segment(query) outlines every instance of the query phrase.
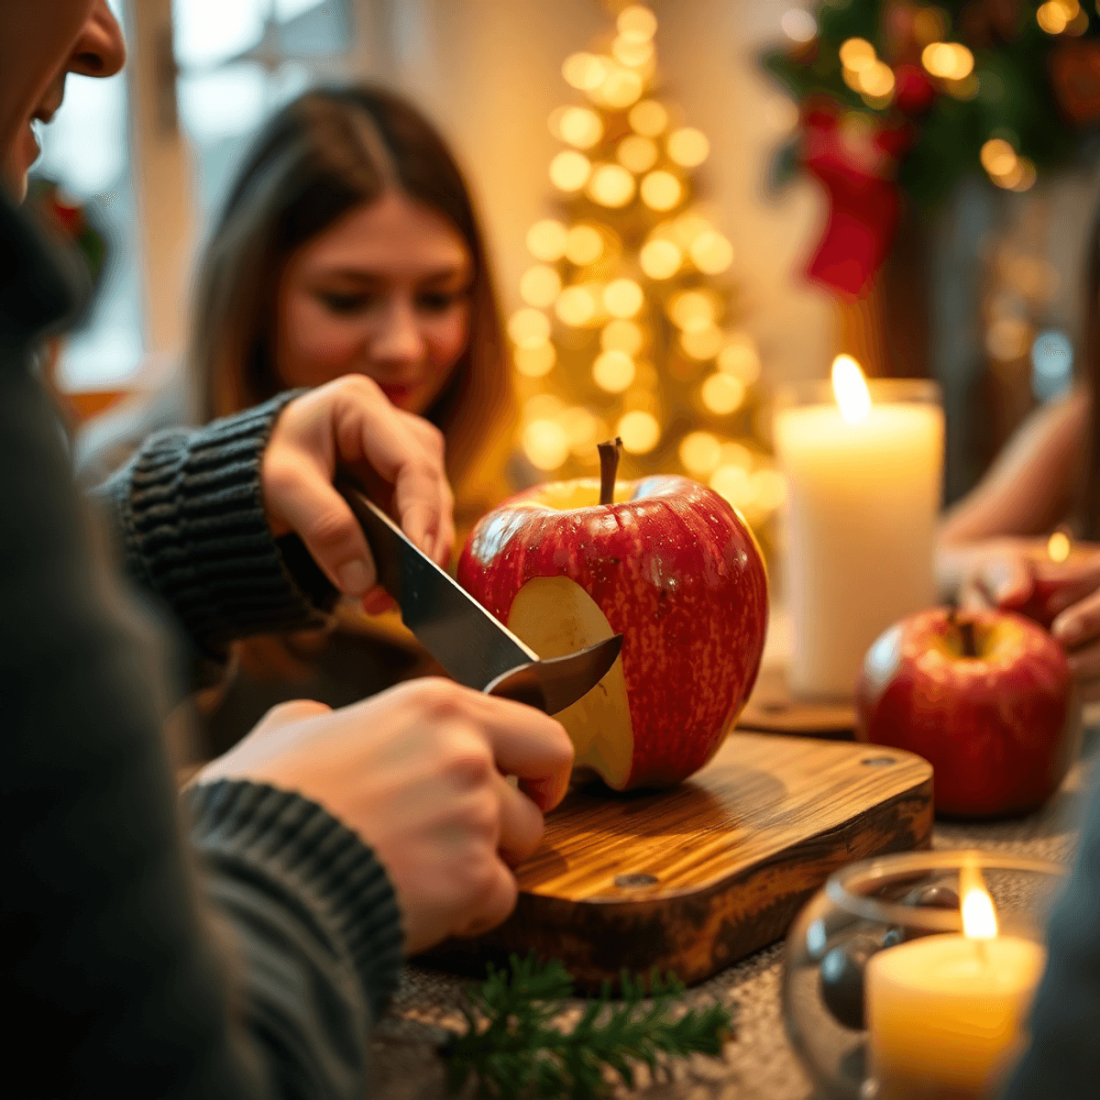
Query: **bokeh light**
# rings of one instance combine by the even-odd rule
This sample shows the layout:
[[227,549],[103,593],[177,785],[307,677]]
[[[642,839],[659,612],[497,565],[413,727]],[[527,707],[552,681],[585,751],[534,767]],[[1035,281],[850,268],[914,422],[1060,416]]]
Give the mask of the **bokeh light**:
[[671,210],[683,199],[683,186],[680,180],[672,173],[662,170],[656,170],[646,175],[641,181],[640,192],[643,202],[652,209],[659,211]]
[[629,41],[648,41],[652,39],[657,29],[657,19],[652,10],[643,5],[630,5],[622,10],[618,15],[616,24],[619,35]]
[[520,296],[529,304],[536,307],[545,308],[553,304],[561,289],[561,280],[555,268],[540,264],[529,268],[520,279]]
[[592,166],[588,158],[578,151],[566,150],[556,155],[551,162],[549,171],[551,182],[562,191],[573,192],[580,190],[588,180]]
[[680,335],[680,344],[685,354],[694,359],[702,361],[713,359],[723,346],[724,337],[720,329],[713,325],[685,330]]
[[529,252],[538,259],[549,262],[559,259],[565,252],[567,236],[567,229],[563,223],[554,219],[544,219],[534,224],[528,232],[526,242]]
[[631,356],[622,351],[614,350],[601,353],[594,361],[592,371],[593,380],[600,389],[610,393],[621,393],[629,388],[635,380],[636,366]]
[[562,66],[562,75],[569,85],[581,91],[588,91],[597,87],[605,81],[607,70],[606,62],[597,56],[585,51],[567,56]]
[[639,251],[639,263],[644,273],[652,279],[661,280],[669,278],[681,268],[683,255],[680,249],[670,241],[659,239],[648,241]]
[[619,208],[629,203],[634,196],[635,190],[635,178],[623,165],[603,163],[596,166],[588,183],[587,194],[597,203],[612,208]]
[[693,168],[703,163],[709,154],[710,148],[709,141],[702,131],[688,126],[674,131],[668,137],[666,146],[669,157],[675,164],[688,168]]
[[1014,170],[1017,160],[1017,153],[1007,140],[994,138],[984,142],[980,152],[980,159],[983,166],[990,175],[995,177],[1004,175]]
[[875,49],[867,40],[857,37],[846,40],[839,49],[839,57],[844,68],[853,72],[859,72],[872,66],[877,61]]
[[668,113],[664,106],[654,100],[644,100],[633,106],[629,112],[628,119],[631,128],[639,135],[654,138],[663,133],[668,124]]
[[959,81],[970,75],[974,67],[974,58],[972,52],[960,43],[934,42],[924,48],[921,55],[922,64],[931,75],[945,79]]
[[652,414],[643,410],[633,410],[623,415],[617,423],[615,434],[622,439],[624,450],[634,454],[645,454],[652,450],[660,439],[660,425]]
[[590,323],[596,316],[599,309],[599,299],[597,293],[593,288],[583,285],[573,285],[562,290],[555,304],[555,311],[562,322],[572,327],[582,327]]
[[533,378],[543,377],[551,371],[556,361],[556,351],[552,343],[547,342],[531,347],[517,347],[514,351],[514,361],[517,372],[526,377]]
[[720,370],[739,380],[747,386],[759,380],[761,367],[757,351],[751,339],[746,336],[736,336],[729,339],[717,356],[717,365]]
[[569,229],[565,242],[564,255],[571,262],[579,266],[583,266],[595,262],[604,252],[604,241],[602,235],[595,227],[585,224],[579,224]]
[[783,32],[791,41],[801,44],[811,42],[817,35],[817,22],[811,13],[801,8],[793,8],[785,11],[780,20],[780,25]]
[[721,458],[721,444],[713,434],[703,431],[694,431],[687,434],[681,441],[679,448],[679,457],[685,469],[695,477],[704,477],[716,470]]
[[727,415],[737,410],[743,404],[746,390],[744,384],[732,376],[723,372],[718,372],[709,376],[704,382],[700,392],[701,401],[708,411],[717,415]]
[[617,61],[624,65],[635,68],[642,68],[653,61],[655,54],[655,49],[652,41],[639,41],[618,36],[612,43],[612,54]]
[[527,348],[536,347],[547,342],[551,328],[549,318],[539,310],[531,308],[517,310],[508,321],[508,333],[514,344],[519,348]]
[[644,83],[640,74],[633,69],[617,66],[608,71],[605,81],[597,88],[589,92],[590,97],[594,98],[612,108],[625,109],[638,100],[644,89]]
[[628,319],[634,317],[639,311],[644,303],[644,292],[636,281],[621,277],[607,284],[603,294],[603,304],[608,313],[613,317]]
[[672,296],[668,303],[667,310],[670,319],[679,328],[685,331],[695,331],[708,328],[714,324],[717,313],[716,303],[713,295],[701,290],[692,290],[680,291]]
[[616,151],[616,157],[621,164],[632,172],[639,174],[646,172],[656,163],[659,153],[657,145],[652,139],[635,134],[631,134],[624,138],[619,144]]
[[709,230],[699,234],[691,245],[689,252],[692,261],[699,270],[706,274],[717,275],[727,270],[733,261],[733,250],[728,240],[716,231]]
[[525,427],[523,433],[523,450],[528,458],[536,468],[547,471],[557,470],[566,460],[570,451],[570,440],[565,428],[556,420],[546,418],[534,420]]
[[565,108],[551,116],[551,131],[560,139],[580,149],[587,149],[597,144],[604,135],[604,125],[599,115],[589,108],[575,107]]
[[1058,35],[1066,31],[1081,12],[1080,6],[1077,0],[1048,0],[1040,6],[1036,13],[1036,19],[1040,27],[1049,34]]

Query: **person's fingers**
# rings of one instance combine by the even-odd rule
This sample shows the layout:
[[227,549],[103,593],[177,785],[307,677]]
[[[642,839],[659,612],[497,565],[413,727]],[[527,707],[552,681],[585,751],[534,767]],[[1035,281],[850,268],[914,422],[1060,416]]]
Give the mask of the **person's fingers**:
[[1009,554],[995,558],[983,564],[975,583],[986,591],[995,605],[1008,610],[1024,605],[1031,596],[1034,586],[1034,576],[1029,562],[1023,555]]
[[1074,649],[1100,637],[1100,592],[1095,592],[1078,601],[1060,613],[1051,625],[1051,633],[1066,649]]
[[[439,501],[439,520],[430,549],[425,548],[432,558],[441,566],[446,564],[449,559],[454,539],[453,509],[454,499],[450,486],[445,477],[438,481]],[[405,422],[411,431],[418,439],[428,454],[441,470],[445,470],[445,440],[442,432],[434,425],[422,418],[410,413],[405,413]]]
[[299,452],[295,461],[272,462],[265,474],[265,491],[278,498],[280,514],[301,539],[312,557],[339,590],[350,595],[363,595],[376,584],[377,573],[363,532],[343,497],[333,488],[329,475],[307,453]]
[[334,432],[337,445],[337,460],[353,468],[363,462],[394,487],[394,509],[399,523],[411,540],[424,550],[433,545],[442,523],[440,483],[446,481],[441,460],[428,453],[417,434],[410,430],[403,414],[392,406],[374,383],[362,376],[346,376],[342,381],[347,388],[348,399],[335,405]]
[[374,588],[363,597],[362,608],[369,615],[376,616],[397,609],[397,605],[393,599],[381,586]]
[[307,699],[295,699],[276,705],[268,710],[254,728],[253,732],[268,732],[295,723],[329,714],[332,708],[323,702]]
[[476,881],[475,904],[469,917],[454,930],[455,935],[463,937],[475,936],[488,931],[503,922],[511,913],[515,906],[518,895],[518,888],[514,877],[498,856],[485,854],[483,866],[475,870]]
[[508,700],[482,695],[484,702],[477,705],[498,766],[504,774],[518,777],[521,789],[543,813],[547,812],[559,804],[567,790],[574,758],[574,747],[562,724],[535,708]]
[[970,612],[990,610],[995,605],[990,593],[980,582],[980,578],[964,585],[958,595],[958,605],[961,610]]
[[558,804],[567,790],[574,754],[573,745],[560,722],[528,705],[478,692],[443,678],[426,677],[395,686],[373,700],[380,701],[385,694],[423,719],[436,725],[458,717],[472,724],[484,734],[500,772],[520,778],[522,787],[544,813]]
[[502,858],[511,866],[517,865],[534,853],[541,839],[544,826],[543,816],[531,798],[509,784],[501,775],[497,774],[492,780],[500,805],[500,833],[498,845]]

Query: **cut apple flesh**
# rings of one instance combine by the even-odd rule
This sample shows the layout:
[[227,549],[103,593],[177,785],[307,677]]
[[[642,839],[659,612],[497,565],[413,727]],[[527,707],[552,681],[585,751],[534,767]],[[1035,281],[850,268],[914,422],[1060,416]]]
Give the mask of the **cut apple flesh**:
[[[580,585],[567,577],[533,578],[524,584],[515,597],[508,616],[508,628],[543,658],[563,656],[613,636],[614,632],[599,606]],[[634,741],[621,655],[603,679],[582,698],[554,716],[564,725],[575,747],[575,768],[589,767],[597,772],[610,787],[621,790],[628,780],[631,769]]]

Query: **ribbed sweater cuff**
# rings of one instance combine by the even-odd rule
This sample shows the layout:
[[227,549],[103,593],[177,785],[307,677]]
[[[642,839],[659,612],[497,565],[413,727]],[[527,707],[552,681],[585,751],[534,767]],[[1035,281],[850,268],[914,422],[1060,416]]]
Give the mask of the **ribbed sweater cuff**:
[[251,873],[261,873],[276,889],[309,908],[308,919],[320,922],[331,939],[346,952],[353,963],[375,1019],[384,1010],[397,986],[403,946],[400,914],[393,888],[381,864],[355,834],[320,806],[298,794],[249,781],[223,780],[189,788],[183,797],[192,822],[192,839],[199,852],[248,863]]
[[105,488],[120,509],[129,572],[165,600],[200,646],[218,653],[228,641],[253,634],[275,633],[319,624],[318,606],[328,602],[336,593],[313,564],[292,574],[287,558],[273,540],[263,507],[261,475],[262,456],[277,416],[300,390],[282,394],[260,406],[191,431],[168,431],[152,436]]

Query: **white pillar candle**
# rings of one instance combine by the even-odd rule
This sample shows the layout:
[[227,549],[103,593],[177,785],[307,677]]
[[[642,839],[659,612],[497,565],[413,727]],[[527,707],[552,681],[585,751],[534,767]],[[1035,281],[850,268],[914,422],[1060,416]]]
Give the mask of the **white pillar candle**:
[[1009,935],[977,940],[957,933],[928,936],[881,951],[869,959],[866,972],[866,999],[872,1074],[878,1085],[876,1100],[988,1100],[997,1082],[1021,1051],[1031,999],[1045,963],[1045,949],[1031,940]]
[[[868,394],[856,392],[854,408],[831,402],[780,408],[775,419],[775,447],[787,479],[785,589],[792,622],[793,640],[789,683],[793,694],[812,697],[850,697],[863,655],[879,633],[899,618],[937,602],[933,555],[941,494],[944,423],[934,384],[926,382],[871,382]],[[843,386],[843,367],[849,365],[863,383],[854,361],[843,355],[834,365],[834,386]]]

